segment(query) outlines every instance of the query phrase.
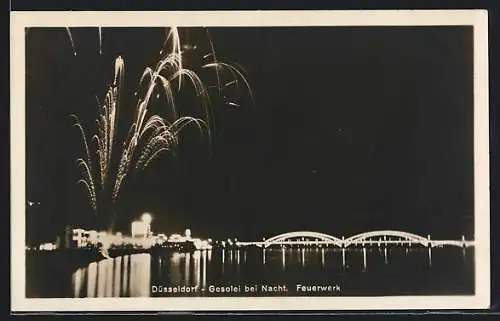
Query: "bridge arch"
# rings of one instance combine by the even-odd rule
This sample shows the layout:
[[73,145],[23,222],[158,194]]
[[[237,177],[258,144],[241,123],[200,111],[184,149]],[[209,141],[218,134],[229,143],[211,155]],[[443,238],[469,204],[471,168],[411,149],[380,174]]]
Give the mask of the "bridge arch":
[[301,237],[313,238],[318,239],[322,241],[330,242],[339,247],[341,247],[343,242],[342,240],[334,236],[323,233],[310,231],[296,231],[292,232],[289,232],[277,235],[270,238],[264,241],[263,246],[265,248],[273,244],[284,241],[290,239]]
[[373,237],[396,237],[408,240],[426,246],[429,244],[429,240],[422,236],[415,234],[407,232],[394,230],[381,230],[375,231],[366,232],[354,235],[344,240],[344,247],[347,247],[351,245]]

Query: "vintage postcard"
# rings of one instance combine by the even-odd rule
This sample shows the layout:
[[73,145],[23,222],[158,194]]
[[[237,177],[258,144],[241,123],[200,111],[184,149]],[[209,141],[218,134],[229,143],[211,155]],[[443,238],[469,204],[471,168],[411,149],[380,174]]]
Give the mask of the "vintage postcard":
[[54,12],[11,12],[12,311],[171,311],[481,309],[490,307],[488,59],[487,11],[476,10],[447,11]]

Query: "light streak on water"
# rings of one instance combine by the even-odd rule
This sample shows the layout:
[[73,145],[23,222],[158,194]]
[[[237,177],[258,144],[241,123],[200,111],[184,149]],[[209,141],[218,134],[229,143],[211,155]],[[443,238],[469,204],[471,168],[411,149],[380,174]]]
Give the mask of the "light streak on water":
[[97,279],[98,269],[97,262],[93,262],[88,266],[87,271],[88,276],[87,289],[87,297],[95,297],[97,293],[96,284],[97,286]]
[[107,274],[105,280],[106,278],[105,296],[107,297],[111,297],[113,296],[113,292],[114,286],[113,288],[114,276],[113,278],[115,260],[113,259],[106,259],[107,263],[106,270]]
[[123,285],[122,292],[123,290],[123,295],[128,295],[129,293],[129,283],[130,267],[129,269],[130,263],[130,256],[125,256],[123,260],[124,261],[123,278]]
[[186,253],[184,256],[184,268],[185,266],[184,275],[184,283],[185,285],[189,285],[190,279],[190,271],[191,255],[190,253]]
[[179,253],[175,253],[171,256],[170,261],[170,276],[171,282],[175,284],[179,284],[181,281],[182,272],[181,271],[181,256]]
[[122,265],[122,257],[118,257],[114,259],[114,276],[113,282],[114,284],[112,297],[113,296],[115,297],[120,296],[121,288],[121,280],[120,280],[122,273],[121,269]]
[[131,265],[130,282],[130,297],[142,297],[149,296],[151,288],[150,283],[150,272],[151,258],[149,254],[138,254],[130,256]]
[[286,258],[285,249],[286,248],[282,247],[282,269],[285,269],[286,267]]
[[[206,289],[207,275],[207,251],[203,251],[202,254],[202,280],[201,287],[203,290]],[[210,251],[210,249],[208,253],[212,252]]]
[[73,283],[72,281],[74,292],[74,297],[76,298],[80,297],[85,276],[83,269],[79,268],[73,275],[72,278]]
[[194,281],[193,279],[194,284],[199,286],[201,278],[201,268],[200,264],[201,262],[200,258],[201,256],[200,251],[196,251],[193,255],[193,261],[194,269],[193,267],[194,273]]
[[[179,135],[188,127],[195,127],[202,137],[207,137],[210,146],[213,133],[213,108],[208,89],[196,71],[185,67],[179,30],[176,26],[167,29],[165,41],[160,52],[161,56],[154,67],[146,67],[139,81],[139,88],[146,88],[143,93],[137,90],[137,103],[135,109],[135,116],[128,127],[123,141],[117,142],[118,121],[125,68],[124,57],[118,56],[115,60],[114,81],[108,89],[103,103],[98,102],[98,109],[96,121],[97,131],[92,137],[97,156],[96,169],[91,156],[89,140],[77,115],[72,115],[81,135],[85,151],[85,157],[77,159],[77,165],[81,168],[82,177],[78,182],[85,186],[90,204],[95,215],[111,215],[109,228],[113,229],[116,215],[114,208],[123,186],[132,169],[144,170],[150,166],[155,159],[166,153],[175,155],[175,149],[179,142]],[[240,69],[231,64],[218,60],[215,54],[215,49],[207,31],[211,54],[203,56],[211,59],[203,64],[201,69],[214,69],[217,77],[217,87],[219,96],[223,96],[222,92],[226,87],[243,85],[253,102],[253,94],[248,82]],[[177,106],[176,94],[185,88],[193,91],[193,96],[197,98],[199,107],[203,115],[181,115],[180,106]],[[159,90],[164,94],[166,107],[164,115],[154,114],[150,111],[151,97],[160,97]],[[221,85],[220,77],[221,73],[227,73],[232,79]],[[102,54],[102,28],[98,27],[99,51]],[[111,202],[113,209],[100,209],[101,202]],[[66,28],[75,55],[76,50],[70,28]],[[233,106],[241,105],[233,98],[227,98],[226,104]],[[116,171],[112,173],[113,162],[117,162]]]
[[363,269],[365,270],[367,267],[367,256],[366,249],[367,248],[363,247]]

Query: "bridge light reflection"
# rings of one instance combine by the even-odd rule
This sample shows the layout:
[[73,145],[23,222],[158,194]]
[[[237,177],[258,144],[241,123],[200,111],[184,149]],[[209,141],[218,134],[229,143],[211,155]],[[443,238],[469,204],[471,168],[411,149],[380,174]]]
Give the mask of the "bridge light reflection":
[[363,270],[365,271],[367,267],[367,256],[366,249],[367,248],[363,247]]
[[285,249],[283,246],[281,251],[282,253],[282,269],[285,270],[286,266],[286,262]]
[[[207,251],[203,251],[202,254],[202,282],[201,286],[202,290],[204,290],[206,289],[206,285],[207,263]],[[209,255],[211,252],[212,251],[208,251]]]

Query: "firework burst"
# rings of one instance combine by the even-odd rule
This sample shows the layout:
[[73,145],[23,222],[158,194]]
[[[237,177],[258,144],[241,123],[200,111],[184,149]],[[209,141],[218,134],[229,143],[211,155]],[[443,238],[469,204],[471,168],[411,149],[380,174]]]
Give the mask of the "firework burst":
[[[227,105],[235,106],[239,105],[224,94],[226,88],[243,86],[252,98],[251,89],[243,74],[237,67],[217,59],[212,41],[207,33],[209,53],[203,56],[199,73],[184,64],[185,47],[181,46],[180,33],[177,27],[167,29],[166,38],[160,53],[161,57],[156,65],[145,69],[139,81],[139,87],[145,87],[144,94],[139,95],[133,118],[123,141],[117,143],[118,119],[121,99],[120,95],[124,77],[125,63],[121,56],[115,60],[114,82],[109,88],[101,105],[98,100],[97,131],[92,137],[96,151],[96,169],[94,169],[87,136],[77,116],[72,115],[81,135],[85,151],[85,157],[77,159],[77,165],[82,171],[82,177],[78,182],[85,186],[90,203],[96,215],[100,214],[99,204],[110,201],[114,209],[124,183],[132,170],[143,170],[149,167],[153,161],[164,153],[173,153],[178,145],[180,135],[186,127],[191,126],[197,129],[202,136],[207,136],[210,143],[213,132],[213,106],[210,94],[210,88],[216,88],[216,92]],[[191,88],[201,112],[200,116],[186,114],[177,103],[176,97],[187,85]],[[165,98],[165,116],[151,112],[152,97],[158,97],[161,92]],[[216,85],[206,85],[198,75],[205,70],[214,70],[216,75]],[[115,211],[111,210],[111,229],[115,220]],[[102,32],[99,27],[99,47],[101,48]],[[113,166],[114,154],[118,155],[117,166]],[[75,52],[74,43],[68,28],[67,30]]]

